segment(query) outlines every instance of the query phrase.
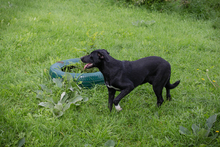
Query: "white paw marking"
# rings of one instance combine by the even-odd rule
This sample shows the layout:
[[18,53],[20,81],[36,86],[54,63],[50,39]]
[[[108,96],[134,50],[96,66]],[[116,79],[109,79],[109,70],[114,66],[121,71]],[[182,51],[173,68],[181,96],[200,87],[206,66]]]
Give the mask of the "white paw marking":
[[122,110],[122,109],[119,104],[116,106],[115,107],[118,112]]

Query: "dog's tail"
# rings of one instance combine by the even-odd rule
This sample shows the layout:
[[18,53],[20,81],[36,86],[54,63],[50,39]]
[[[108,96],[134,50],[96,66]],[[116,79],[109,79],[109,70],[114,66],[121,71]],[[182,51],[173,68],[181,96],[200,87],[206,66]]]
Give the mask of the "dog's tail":
[[180,80],[176,81],[174,84],[170,84],[169,82],[168,88],[171,89],[172,89],[178,86],[180,82]]

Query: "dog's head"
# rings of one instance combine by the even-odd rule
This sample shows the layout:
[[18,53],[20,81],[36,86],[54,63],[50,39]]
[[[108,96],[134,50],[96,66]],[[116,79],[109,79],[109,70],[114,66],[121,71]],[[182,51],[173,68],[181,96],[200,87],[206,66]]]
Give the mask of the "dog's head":
[[109,53],[104,49],[98,49],[100,50],[96,50],[92,52],[88,55],[81,57],[81,61],[84,63],[89,63],[85,65],[84,69],[86,68],[88,69],[94,67],[99,67],[104,61],[108,62],[109,60]]

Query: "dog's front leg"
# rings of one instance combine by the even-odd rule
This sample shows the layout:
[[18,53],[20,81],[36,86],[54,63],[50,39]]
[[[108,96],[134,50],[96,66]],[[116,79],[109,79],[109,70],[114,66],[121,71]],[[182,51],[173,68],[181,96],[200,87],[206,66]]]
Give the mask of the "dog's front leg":
[[122,90],[120,94],[113,100],[113,102],[117,111],[121,111],[122,109],[119,104],[120,100],[134,89],[134,87],[132,86],[127,87],[126,89]]
[[113,102],[115,95],[116,90],[111,88],[108,88],[109,98],[108,106],[110,110],[110,112],[111,112],[113,104]]

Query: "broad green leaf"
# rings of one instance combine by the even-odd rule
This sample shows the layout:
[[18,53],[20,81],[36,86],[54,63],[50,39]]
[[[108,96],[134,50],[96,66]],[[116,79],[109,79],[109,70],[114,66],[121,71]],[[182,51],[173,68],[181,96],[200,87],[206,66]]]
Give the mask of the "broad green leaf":
[[63,84],[62,83],[62,79],[58,78],[53,78],[53,82],[55,83],[57,87],[61,88]]
[[152,25],[157,22],[153,20],[151,21],[139,20],[135,22],[132,22],[133,25],[138,26],[146,26],[147,27]]
[[195,135],[197,135],[200,130],[200,128],[195,124],[193,124],[192,127],[192,129]]
[[40,99],[43,99],[44,94],[42,90],[37,90],[36,93],[37,91],[37,96],[36,97]]
[[71,107],[69,106],[73,103],[68,103],[64,106],[63,111],[65,111]]
[[198,133],[198,135],[200,138],[207,137],[207,134],[209,134],[210,130],[207,130],[203,128],[202,127]]
[[61,110],[58,115],[56,116],[59,117],[60,117],[64,114]]
[[49,93],[52,94],[52,90],[51,89],[48,89],[45,91]]
[[37,105],[39,105],[44,107],[51,108],[51,110],[54,106],[52,103],[48,102],[42,102]]
[[60,111],[62,111],[63,107],[62,103],[58,102],[54,107],[54,109],[56,109]]
[[104,146],[109,147],[114,147],[115,145],[115,141],[111,140],[108,140],[105,144]]
[[55,104],[52,97],[47,97],[47,99],[46,100],[54,104]]
[[83,97],[82,96],[78,96],[75,98],[73,98],[69,100],[69,103],[73,103],[74,104],[79,101],[82,101],[83,99]]
[[45,85],[41,84],[40,85],[41,89],[43,90],[47,90],[47,87]]
[[209,129],[212,128],[213,125],[216,120],[217,116],[218,115],[213,115],[207,119],[206,123]]
[[75,90],[74,92],[74,96],[79,96],[79,92]]
[[[68,98],[68,93],[67,95],[64,91],[61,95],[61,97],[60,101],[63,105],[65,103]],[[65,93],[65,94],[62,98],[62,94]]]
[[49,92],[47,93],[52,93],[52,90],[48,89],[45,85],[41,84],[40,85],[41,89],[44,91]]
[[191,133],[188,129],[182,126],[179,126],[179,132],[182,134],[186,135],[190,135]]
[[69,89],[70,90],[73,92],[74,90],[72,86],[70,86]]
[[84,97],[86,98],[83,98],[83,102],[87,102],[89,100],[88,97]]
[[54,114],[56,117],[60,117],[64,114],[63,111],[58,111],[54,110]]
[[68,82],[72,82],[73,80],[73,78],[71,74],[66,72],[65,73],[64,77]]
[[63,97],[65,96],[66,92],[63,92],[61,95],[60,101],[62,101]]
[[18,141],[18,147],[22,147],[25,143],[25,137],[24,137]]

